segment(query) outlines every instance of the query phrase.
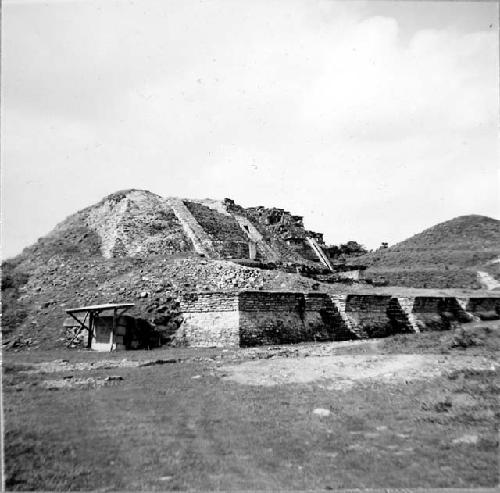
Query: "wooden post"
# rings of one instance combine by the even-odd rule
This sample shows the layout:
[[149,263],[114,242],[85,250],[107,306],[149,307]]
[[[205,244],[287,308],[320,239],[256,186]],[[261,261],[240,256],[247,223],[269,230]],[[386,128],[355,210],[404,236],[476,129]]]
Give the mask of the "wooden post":
[[88,336],[87,348],[90,349],[91,349],[92,338],[94,330],[94,315],[92,311],[90,311],[89,314]]
[[111,344],[110,351],[113,351],[113,347],[115,339],[115,335],[117,318],[117,310],[115,307],[113,310],[113,319],[111,337]]

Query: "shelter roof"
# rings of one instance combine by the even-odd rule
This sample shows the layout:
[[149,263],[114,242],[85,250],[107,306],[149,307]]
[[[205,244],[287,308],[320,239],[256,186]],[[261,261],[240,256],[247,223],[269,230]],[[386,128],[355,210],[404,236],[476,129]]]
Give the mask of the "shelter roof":
[[93,305],[75,308],[64,310],[68,313],[78,313],[88,311],[101,311],[118,309],[123,308],[130,308],[135,305],[132,303],[108,303],[110,304]]

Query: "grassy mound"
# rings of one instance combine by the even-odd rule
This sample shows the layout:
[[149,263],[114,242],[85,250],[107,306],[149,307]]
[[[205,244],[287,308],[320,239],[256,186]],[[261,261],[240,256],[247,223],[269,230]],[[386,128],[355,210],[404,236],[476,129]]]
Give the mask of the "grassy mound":
[[388,249],[382,249],[358,258],[357,261],[369,266],[367,273],[368,277],[385,277],[390,284],[414,287],[479,287],[475,278],[477,270],[496,271],[490,262],[500,257],[500,221],[485,216],[469,215],[455,218],[432,227]]

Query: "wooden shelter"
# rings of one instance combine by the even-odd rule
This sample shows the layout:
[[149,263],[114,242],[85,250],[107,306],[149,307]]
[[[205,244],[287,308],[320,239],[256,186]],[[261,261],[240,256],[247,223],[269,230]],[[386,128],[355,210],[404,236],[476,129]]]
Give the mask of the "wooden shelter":
[[[87,348],[101,351],[112,351],[116,349],[117,345],[117,332],[118,322],[121,316],[135,304],[131,303],[109,303],[111,304],[93,305],[65,310],[78,324],[80,329],[75,336],[75,340],[81,332],[86,330],[88,335],[87,342]],[[112,322],[109,324],[99,324],[99,319],[106,319]],[[80,313],[80,317],[76,316]],[[83,321],[81,318],[83,314]]]

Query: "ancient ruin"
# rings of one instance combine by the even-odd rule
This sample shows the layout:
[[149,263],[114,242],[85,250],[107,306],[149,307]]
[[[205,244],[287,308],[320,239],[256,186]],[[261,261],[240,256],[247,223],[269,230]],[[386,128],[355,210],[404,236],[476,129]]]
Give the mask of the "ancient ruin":
[[[394,288],[388,292],[378,287],[404,285],[398,280],[422,278],[416,286],[441,287],[452,278],[456,284],[472,287],[468,279],[478,274],[469,267],[474,257],[480,260],[481,268],[494,274],[498,252],[492,241],[500,235],[497,222],[488,218],[458,218],[430,229],[399,245],[369,253],[354,240],[341,245],[326,245],[322,233],[306,229],[303,217],[277,207],[242,207],[233,200],[166,198],[144,190],[126,190],[109,195],[97,203],[72,215],[16,258],[4,263],[4,325],[8,347],[37,347],[41,339],[44,346],[88,347],[105,351],[152,347],[156,345],[237,346],[382,337],[398,333],[450,328],[455,321],[467,322],[476,316],[498,318],[498,298],[494,289],[464,293],[459,299],[454,292],[438,294],[424,290],[409,294],[404,288]],[[38,326],[61,327],[61,312],[72,306],[105,306],[109,304],[133,304],[127,315],[90,317],[91,337],[79,318],[64,321],[63,335],[39,331]],[[458,250],[433,247],[450,234]],[[457,264],[433,270],[435,255]],[[413,251],[424,270],[410,270]],[[478,234],[489,250],[475,252]],[[387,257],[389,273],[376,266]],[[466,225],[473,225],[473,234],[463,238]]]
[[176,340],[180,344],[199,347],[216,346],[246,347],[267,344],[281,344],[320,341],[333,341],[387,336],[403,333],[418,333],[422,331],[450,329],[458,323],[465,323],[490,317],[500,318],[500,297],[492,298],[475,297],[465,298],[421,296],[413,297],[394,297],[390,295],[331,295],[324,293],[275,292],[267,291],[242,291],[233,293],[217,292],[186,293],[180,303],[184,321],[176,335]]

